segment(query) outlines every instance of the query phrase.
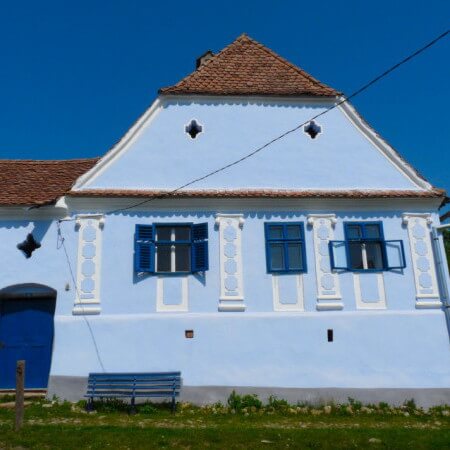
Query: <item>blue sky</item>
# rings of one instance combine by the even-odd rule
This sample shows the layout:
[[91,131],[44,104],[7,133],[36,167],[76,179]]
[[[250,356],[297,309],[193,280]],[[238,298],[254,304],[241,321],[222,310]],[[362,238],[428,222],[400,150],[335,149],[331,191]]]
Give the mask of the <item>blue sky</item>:
[[[26,1],[2,3],[0,18],[0,53],[2,60],[0,75],[0,158],[38,158],[42,159],[88,157],[101,155],[111,147],[155,98],[158,88],[175,83],[194,69],[195,58],[208,49],[218,51],[244,31],[324,82],[348,94],[379,73],[448,28],[450,24],[450,4],[449,0],[409,1],[296,1],[185,1],[157,2],[134,0],[87,1]],[[435,185],[450,190],[450,128],[449,124],[450,36],[352,101],[360,112],[395,148]]]

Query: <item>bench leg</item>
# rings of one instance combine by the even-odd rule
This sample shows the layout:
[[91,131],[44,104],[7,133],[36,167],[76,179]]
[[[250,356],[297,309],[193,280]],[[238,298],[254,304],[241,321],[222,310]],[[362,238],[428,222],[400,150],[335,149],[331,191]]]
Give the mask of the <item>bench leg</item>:
[[93,403],[93,397],[90,397],[88,400],[88,401],[86,405],[85,410],[88,412],[92,412],[94,410]]
[[136,413],[135,401],[135,397],[132,397],[131,400],[131,404],[130,413],[131,415],[135,415]]

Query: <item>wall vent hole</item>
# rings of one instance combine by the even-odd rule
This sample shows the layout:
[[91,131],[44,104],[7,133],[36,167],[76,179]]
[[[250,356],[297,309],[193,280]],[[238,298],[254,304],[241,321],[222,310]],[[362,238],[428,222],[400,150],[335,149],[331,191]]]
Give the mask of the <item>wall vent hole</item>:
[[312,121],[305,125],[304,128],[304,132],[308,134],[311,138],[311,139],[315,139],[321,132],[321,126],[320,126],[313,121]]
[[189,134],[192,139],[195,139],[199,133],[200,134],[203,130],[203,126],[198,123],[195,119],[192,119],[190,123],[184,127],[187,134]]
[[185,330],[185,337],[189,339],[195,338],[194,337],[194,331],[192,330]]
[[31,233],[29,233],[26,238],[23,242],[18,244],[17,248],[23,252],[26,257],[26,258],[30,258],[32,255],[33,251],[41,247],[41,244],[37,242],[36,241]]
[[328,329],[327,332],[327,338],[328,342],[333,342],[334,336],[333,329]]

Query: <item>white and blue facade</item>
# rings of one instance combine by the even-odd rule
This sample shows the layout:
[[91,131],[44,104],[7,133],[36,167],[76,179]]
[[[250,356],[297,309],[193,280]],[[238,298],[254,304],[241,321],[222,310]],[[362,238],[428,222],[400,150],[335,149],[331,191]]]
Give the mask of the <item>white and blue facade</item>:
[[[20,288],[32,293],[46,288],[55,301],[53,340],[49,349],[50,392],[66,398],[81,398],[88,372],[182,371],[185,397],[202,402],[225,397],[231,388],[264,394],[272,392],[297,400],[356,397],[369,401],[399,401],[413,397],[425,405],[450,400],[450,351],[445,309],[448,300],[449,274],[440,270],[444,253],[441,238],[433,239],[432,230],[440,224],[438,210],[443,198],[421,195],[433,189],[345,103],[316,120],[321,132],[313,139],[301,128],[246,161],[198,182],[174,196],[155,197],[154,192],[168,192],[234,160],[332,105],[340,99],[167,96],[162,95],[112,150],[76,182],[71,192],[60,198],[55,205],[36,209],[2,208],[0,220],[1,277],[4,296]],[[16,247],[30,232],[41,245],[27,260]],[[193,139],[185,130],[194,119],[202,129]],[[396,196],[370,196],[370,192],[401,192]]]

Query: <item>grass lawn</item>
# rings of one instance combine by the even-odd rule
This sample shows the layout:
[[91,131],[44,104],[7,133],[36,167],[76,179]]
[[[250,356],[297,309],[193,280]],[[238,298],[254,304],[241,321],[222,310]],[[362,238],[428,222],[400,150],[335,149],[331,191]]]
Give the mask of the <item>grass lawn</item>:
[[290,407],[278,410],[249,408],[238,411],[223,407],[196,408],[189,405],[180,405],[176,414],[172,415],[166,406],[142,406],[136,415],[129,415],[123,408],[99,406],[96,413],[87,414],[78,406],[67,403],[61,404],[37,401],[26,407],[24,428],[18,433],[13,430],[14,410],[0,407],[0,448],[73,449],[89,449],[196,448],[315,448],[346,449],[353,448],[450,449],[450,416],[438,411],[434,415],[404,411],[392,412],[368,412],[340,410],[335,409],[327,415],[323,410]]

